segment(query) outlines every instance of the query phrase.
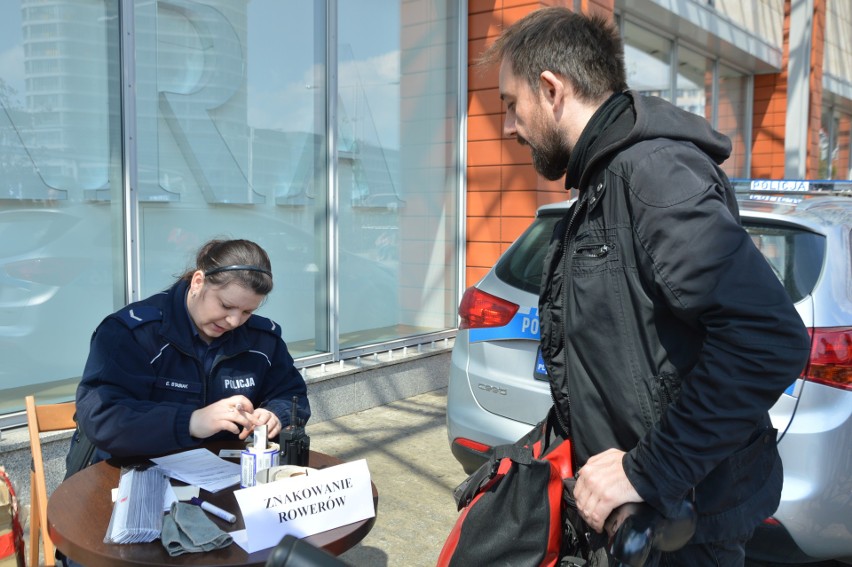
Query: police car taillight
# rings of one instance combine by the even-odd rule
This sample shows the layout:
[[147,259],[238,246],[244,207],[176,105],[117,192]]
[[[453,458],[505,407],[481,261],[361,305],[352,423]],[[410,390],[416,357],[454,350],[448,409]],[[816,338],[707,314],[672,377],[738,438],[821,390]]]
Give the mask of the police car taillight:
[[474,287],[470,287],[465,291],[458,310],[460,318],[459,329],[491,327],[499,327],[508,324],[520,307],[515,304],[482,291]]
[[852,327],[810,328],[809,331],[812,338],[810,360],[803,374],[804,378],[811,381],[846,390],[852,391]]

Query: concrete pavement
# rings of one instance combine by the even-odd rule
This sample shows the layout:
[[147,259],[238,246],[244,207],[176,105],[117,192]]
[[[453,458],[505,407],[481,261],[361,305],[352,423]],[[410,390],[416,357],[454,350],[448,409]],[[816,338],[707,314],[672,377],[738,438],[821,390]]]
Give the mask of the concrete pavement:
[[311,449],[332,455],[344,460],[366,459],[371,476],[379,495],[376,521],[372,530],[361,543],[339,557],[351,567],[430,567],[435,565],[442,546],[458,515],[451,491],[467,476],[450,452],[446,432],[446,389],[440,389],[363,411],[308,426],[306,431],[311,438]]

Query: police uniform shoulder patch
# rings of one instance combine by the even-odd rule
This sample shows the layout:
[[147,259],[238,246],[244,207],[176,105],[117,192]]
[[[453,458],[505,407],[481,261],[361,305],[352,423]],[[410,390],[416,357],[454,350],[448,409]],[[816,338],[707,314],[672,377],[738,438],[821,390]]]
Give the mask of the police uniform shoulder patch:
[[124,323],[128,328],[133,329],[147,322],[158,321],[162,319],[162,312],[160,308],[152,306],[140,306],[129,306],[116,313],[114,316]]
[[282,333],[281,328],[275,321],[258,315],[252,315],[247,322],[246,325],[251,328],[268,332],[280,337]]

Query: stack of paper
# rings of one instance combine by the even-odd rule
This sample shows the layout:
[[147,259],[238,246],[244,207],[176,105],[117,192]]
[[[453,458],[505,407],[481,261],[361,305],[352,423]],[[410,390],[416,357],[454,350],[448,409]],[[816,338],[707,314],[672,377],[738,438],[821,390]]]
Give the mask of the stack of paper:
[[170,477],[204,489],[210,492],[216,492],[240,482],[240,465],[226,461],[217,456],[207,449],[201,448],[152,459],[164,473]]
[[117,544],[150,542],[160,537],[163,520],[163,506],[165,490],[168,484],[168,478],[158,468],[140,469],[122,469],[117,495],[104,542]]

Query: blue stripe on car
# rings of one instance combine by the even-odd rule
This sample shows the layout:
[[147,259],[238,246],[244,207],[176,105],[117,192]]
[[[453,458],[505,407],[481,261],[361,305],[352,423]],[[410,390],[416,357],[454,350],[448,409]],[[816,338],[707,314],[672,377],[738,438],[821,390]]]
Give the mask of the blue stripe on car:
[[501,327],[473,328],[469,330],[469,343],[495,340],[520,339],[540,340],[540,335],[538,311],[537,307],[521,307],[512,319],[507,325]]

